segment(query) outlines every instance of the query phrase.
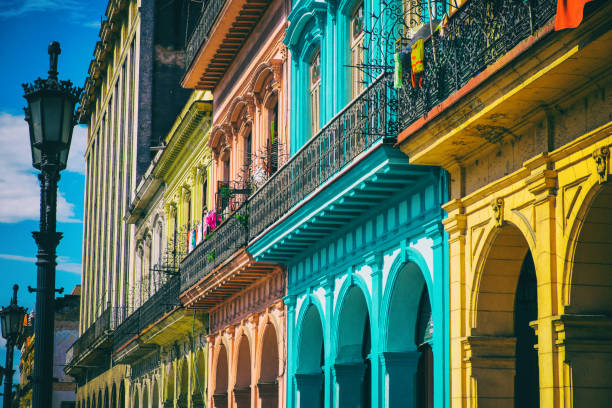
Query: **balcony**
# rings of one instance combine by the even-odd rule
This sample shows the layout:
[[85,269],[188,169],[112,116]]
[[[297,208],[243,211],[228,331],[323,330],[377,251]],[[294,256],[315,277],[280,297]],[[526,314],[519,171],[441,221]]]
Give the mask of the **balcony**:
[[[181,265],[181,300],[186,306],[206,309],[236,293],[259,278],[279,268],[280,264],[358,216],[416,180],[429,174],[429,168],[410,169],[406,158],[388,143],[393,142],[396,130],[394,93],[390,86],[388,75],[382,75],[362,92],[358,97],[342,110],[246,201],[233,218],[228,219],[213,234],[212,238],[205,241],[184,259]],[[296,228],[273,228],[281,223],[285,223],[290,217],[288,224]],[[324,200],[313,207],[304,204]],[[249,251],[240,250],[248,244]],[[364,166],[353,166],[360,161]]]
[[271,2],[270,0],[238,0],[234,1],[220,0],[209,0],[205,6],[186,47],[185,58],[186,72],[181,85],[186,88],[204,89],[213,90],[224,75],[248,37],[263,15]]
[[208,275],[215,268],[222,264],[233,254],[241,248],[246,246],[248,239],[248,206],[245,202],[239,209],[222,222],[212,234],[195,248],[192,252],[185,257],[181,264],[181,292],[187,290],[195,283],[202,278]]
[[180,307],[179,297],[180,283],[180,275],[174,275],[164,285],[121,323],[115,331],[113,341],[113,357],[115,362],[126,363],[130,363],[154,351],[157,347],[153,344],[148,344],[140,340],[144,333],[168,315]]
[[95,371],[96,368],[102,369],[109,366],[110,361],[108,357],[108,352],[111,348],[112,344],[113,330],[117,325],[122,309],[118,308],[108,307],[98,318],[72,345],[68,350],[66,354],[66,364],[65,371],[67,374],[77,378],[83,377],[86,371]]
[[412,89],[408,78],[399,93],[399,117],[402,131],[398,138],[402,150],[410,156],[412,163],[449,166],[467,162],[470,156],[496,143],[514,138],[513,129],[520,123],[525,123],[527,114],[533,117],[544,106],[553,106],[574,89],[581,89],[605,75],[605,68],[609,54],[609,38],[597,39],[584,31],[597,31],[605,24],[595,11],[606,2],[590,2],[585,10],[585,21],[576,29],[553,32],[557,0],[542,0],[520,1],[470,0],[451,16],[443,36],[438,35],[425,41],[425,68],[422,87]]

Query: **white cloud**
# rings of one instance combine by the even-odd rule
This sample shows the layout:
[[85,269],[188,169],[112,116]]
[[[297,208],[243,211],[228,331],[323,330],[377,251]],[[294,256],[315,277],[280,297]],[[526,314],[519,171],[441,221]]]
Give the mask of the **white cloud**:
[[28,262],[36,262],[36,258],[34,257],[28,257],[19,255],[5,254],[0,254],[0,258],[3,259],[19,261]]
[[[30,219],[39,220],[40,203],[40,190],[35,170],[31,166],[31,156],[28,127],[22,116],[0,113],[0,139],[3,144],[3,149],[0,149],[0,222],[17,222]],[[74,131],[72,146],[69,157],[67,171],[84,174],[84,153],[86,141],[86,131],[85,127],[77,126]],[[82,222],[75,218],[74,205],[67,201],[61,192],[58,196],[58,222]]]
[[62,271],[76,274],[81,275],[82,265],[81,263],[72,262],[70,258],[64,256],[60,256],[56,258],[58,264],[56,269]]
[[[80,263],[72,262],[71,258],[63,256],[57,256],[57,270],[76,274],[80,275],[81,273],[82,264]],[[3,259],[16,261],[30,263],[36,263],[36,257],[31,257],[19,255],[11,254],[0,254],[0,259]]]

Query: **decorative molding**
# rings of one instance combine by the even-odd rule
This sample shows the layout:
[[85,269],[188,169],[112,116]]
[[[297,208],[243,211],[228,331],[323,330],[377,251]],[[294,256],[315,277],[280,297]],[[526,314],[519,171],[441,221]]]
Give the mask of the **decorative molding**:
[[504,224],[504,202],[503,198],[496,198],[492,200],[491,204],[491,208],[493,213],[493,217],[495,220],[497,227],[502,227]]
[[529,191],[535,196],[545,198],[552,196],[556,196],[557,192],[557,172],[554,170],[542,170],[533,174],[526,179],[525,183]]
[[599,178],[599,184],[606,182],[608,178],[610,157],[610,152],[608,147],[604,146],[595,150],[592,154],[592,157],[596,164],[596,172]]

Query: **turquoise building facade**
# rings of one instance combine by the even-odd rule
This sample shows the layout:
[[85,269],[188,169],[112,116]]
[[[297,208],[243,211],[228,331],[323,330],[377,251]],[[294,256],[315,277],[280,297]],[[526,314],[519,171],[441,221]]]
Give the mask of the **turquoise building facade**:
[[287,272],[287,295],[284,299],[287,310],[287,406],[292,408],[371,407],[449,407],[448,243],[442,222],[444,213],[440,206],[448,200],[448,175],[440,168],[410,165],[407,157],[395,147],[397,106],[390,74],[382,74],[375,78],[366,61],[377,59],[374,47],[363,46],[364,34],[373,23],[368,16],[379,13],[380,2],[345,1],[333,3],[309,0],[294,1],[285,41],[291,54],[291,161],[263,189],[278,188],[275,200],[257,203],[256,193],[251,209],[251,220],[266,214],[269,221],[259,236],[249,243],[248,250],[256,262],[285,264]]

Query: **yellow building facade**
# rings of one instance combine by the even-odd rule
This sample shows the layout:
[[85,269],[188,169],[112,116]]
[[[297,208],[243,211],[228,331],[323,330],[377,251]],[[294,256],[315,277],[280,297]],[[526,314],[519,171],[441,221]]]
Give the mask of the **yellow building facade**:
[[526,406],[561,407],[608,406],[612,396],[612,313],[612,239],[608,233],[612,220],[612,190],[610,166],[612,86],[610,45],[612,40],[611,4],[596,1],[586,7],[583,22],[575,29],[554,31],[554,18],[466,83],[466,85],[410,125],[399,135],[399,147],[410,156],[411,163],[443,166],[450,174],[451,200],[443,206],[449,217],[443,222],[449,238],[451,363],[451,407],[503,407]]

